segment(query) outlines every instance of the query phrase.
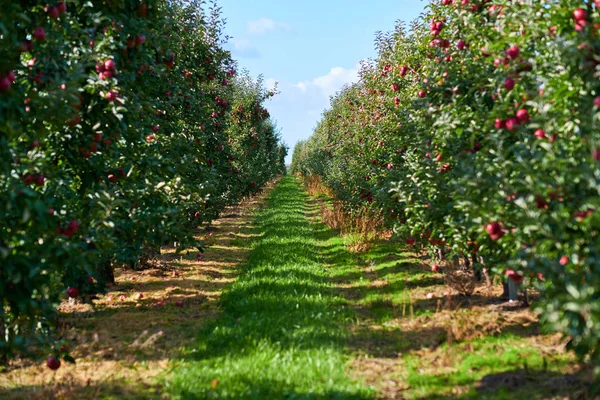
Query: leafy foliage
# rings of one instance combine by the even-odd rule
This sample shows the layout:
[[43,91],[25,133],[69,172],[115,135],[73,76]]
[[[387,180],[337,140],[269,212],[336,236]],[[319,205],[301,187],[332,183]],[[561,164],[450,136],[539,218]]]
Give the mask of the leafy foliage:
[[[113,278],[114,265],[134,265],[169,242],[181,249],[199,245],[192,236],[196,227],[215,218],[225,206],[255,192],[275,174],[281,173],[285,151],[263,105],[272,94],[246,76],[237,76],[233,59],[223,48],[222,22],[217,4],[206,5],[203,1],[163,1],[155,0],[42,2],[33,0],[3,3],[0,21],[0,159],[0,327],[0,353],[11,356],[41,348],[35,345],[51,343],[57,304],[65,295],[87,297],[102,290]],[[238,113],[240,107],[248,107],[248,113]]]

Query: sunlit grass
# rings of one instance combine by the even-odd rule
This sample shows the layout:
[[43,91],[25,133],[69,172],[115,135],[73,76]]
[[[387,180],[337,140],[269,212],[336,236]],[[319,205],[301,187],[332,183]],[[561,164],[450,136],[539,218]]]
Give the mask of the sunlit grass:
[[371,398],[373,394],[369,389],[349,378],[346,373],[348,358],[345,347],[347,334],[344,328],[352,314],[344,307],[345,301],[334,289],[331,283],[331,272],[326,263],[325,250],[331,246],[341,246],[327,242],[334,235],[316,231],[323,228],[310,223],[306,218],[308,198],[293,177],[286,177],[270,195],[266,208],[257,214],[257,231],[263,234],[253,242],[252,250],[240,276],[221,297],[222,314],[216,323],[201,332],[196,346],[187,350],[185,359],[176,370],[170,385],[170,393],[180,398],[242,398],[265,399],[298,398],[346,398],[350,399]]

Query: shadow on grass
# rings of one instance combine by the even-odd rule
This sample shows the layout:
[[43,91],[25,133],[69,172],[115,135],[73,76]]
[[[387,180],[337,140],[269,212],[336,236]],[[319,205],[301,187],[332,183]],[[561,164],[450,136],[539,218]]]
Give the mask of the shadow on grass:
[[[464,400],[485,398],[491,400],[530,399],[547,399],[551,398],[580,399],[584,400],[596,398],[590,392],[591,385],[590,374],[584,370],[571,374],[565,374],[551,371],[522,369],[513,370],[487,375],[480,379],[473,378],[469,383],[476,386],[468,392],[460,395],[437,394],[417,397],[422,400],[435,400],[450,399]],[[452,384],[452,379],[441,375],[436,376],[422,375],[423,383],[433,390],[442,391]],[[468,382],[460,382],[464,384]]]
[[[252,250],[241,269],[241,275],[222,295],[220,300],[221,316],[200,332],[197,346],[184,352],[182,367],[176,370],[174,380],[170,382],[173,392],[184,398],[315,398],[364,399],[372,397],[369,391],[346,377],[344,368],[345,322],[349,317],[344,299],[339,297],[331,287],[328,272],[323,264],[322,241],[336,234],[319,228],[315,238],[315,227],[305,217],[311,211],[307,203],[307,197],[293,177],[283,179],[268,199],[268,206],[256,215],[256,233],[260,233],[252,243]],[[219,378],[219,385],[211,385],[214,376]]]
[[101,398],[108,398],[138,400],[145,400],[162,399],[163,388],[159,386],[155,385],[134,384],[130,382],[97,382],[85,384],[79,384],[66,380],[46,385],[42,384],[38,385],[22,386],[13,389],[5,388],[0,388],[0,398],[4,400],[19,400],[30,399],[51,400],[68,399],[95,400]]

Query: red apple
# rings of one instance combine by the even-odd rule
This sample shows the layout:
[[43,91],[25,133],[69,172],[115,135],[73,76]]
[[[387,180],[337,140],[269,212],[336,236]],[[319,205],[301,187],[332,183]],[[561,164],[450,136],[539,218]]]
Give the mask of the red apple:
[[491,239],[495,241],[499,239],[504,236],[504,233],[502,225],[498,222],[492,222],[486,225],[486,231],[489,235]]
[[67,7],[65,3],[61,1],[56,4],[56,6],[59,12],[62,14],[66,13],[67,9]]
[[115,60],[109,59],[104,62],[104,66],[105,70],[111,71],[115,70],[116,66],[114,61]]
[[520,123],[526,123],[528,122],[530,118],[527,110],[525,109],[519,109],[516,114],[516,117]]
[[48,8],[47,7],[46,11],[49,17],[55,20],[58,19],[59,15],[59,11],[57,7],[52,6]]
[[35,179],[35,185],[39,187],[44,186],[45,181],[45,177],[42,175],[38,175]]
[[520,49],[516,46],[511,46],[507,51],[507,56],[509,59],[513,59],[513,60],[519,57],[520,53]]
[[41,27],[37,27],[39,28],[36,28],[33,34],[33,36],[36,40],[40,41],[44,41],[46,38],[47,37],[45,29]]
[[456,47],[460,50],[464,50],[466,47],[466,42],[464,40],[460,40],[456,45]]
[[108,91],[106,95],[106,99],[111,103],[115,101],[117,99],[118,95],[117,93],[113,91]]
[[573,16],[576,21],[579,22],[583,21],[587,21],[588,15],[587,11],[586,10],[582,8],[578,8],[573,12]]
[[515,130],[518,126],[519,125],[519,121],[518,119],[513,117],[508,119],[505,124],[507,130],[511,131]]
[[11,88],[12,84],[11,80],[7,77],[0,77],[0,92],[5,92],[7,91]]
[[47,360],[46,365],[49,369],[53,370],[57,370],[59,369],[61,365],[61,360],[54,356],[50,356]]
[[178,307],[183,307],[184,305],[183,301],[178,301],[174,304]]
[[431,267],[431,271],[434,272],[438,272],[440,269],[441,268],[437,265],[432,265]]
[[69,298],[77,298],[79,295],[79,291],[78,289],[73,287],[69,287],[67,290],[67,294]]
[[514,89],[515,85],[515,81],[511,78],[506,78],[504,82],[504,86],[506,90],[510,91]]
[[546,138],[546,134],[544,130],[543,129],[539,129],[534,132],[534,136],[539,139],[543,139]]

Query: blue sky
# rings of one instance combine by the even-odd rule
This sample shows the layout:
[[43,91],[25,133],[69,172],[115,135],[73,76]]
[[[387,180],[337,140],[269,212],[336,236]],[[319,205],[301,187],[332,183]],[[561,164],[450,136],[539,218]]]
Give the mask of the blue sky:
[[307,0],[301,1],[279,0],[219,0],[227,21],[226,34],[233,37],[228,45],[241,68],[248,69],[253,76],[263,75],[269,87],[277,80],[280,94],[270,101],[268,107],[290,149],[289,161],[295,143],[310,136],[323,111],[329,104],[329,97],[346,83],[356,80],[358,64],[361,60],[375,56],[374,39],[376,31],[388,31],[393,29],[396,20],[408,22],[418,16],[428,2],[420,0],[374,0],[368,1],[346,0]]

